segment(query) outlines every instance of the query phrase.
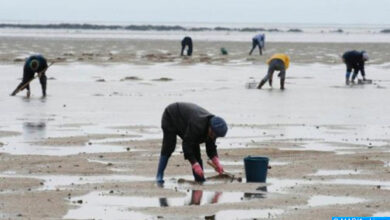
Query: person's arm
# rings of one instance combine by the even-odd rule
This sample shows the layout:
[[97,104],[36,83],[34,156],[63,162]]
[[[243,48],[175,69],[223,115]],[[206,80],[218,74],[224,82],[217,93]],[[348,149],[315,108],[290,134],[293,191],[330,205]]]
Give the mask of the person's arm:
[[360,70],[363,77],[363,80],[365,80],[365,70],[364,63],[366,62],[362,61],[359,63]]
[[197,161],[194,155],[193,150],[197,145],[199,145],[198,141],[199,139],[199,133],[192,123],[189,123],[183,138],[182,146],[185,159],[189,160],[191,163],[192,164],[196,163]]
[[216,156],[218,156],[217,149],[217,147],[215,143],[215,140],[210,140],[212,139],[207,138],[206,143],[206,152],[209,158],[211,159]]
[[206,142],[206,152],[208,156],[211,160],[214,165],[215,165],[215,169],[219,174],[223,174],[224,170],[223,167],[220,162],[219,159],[217,151],[217,147],[215,143],[215,140],[211,140],[209,138]]

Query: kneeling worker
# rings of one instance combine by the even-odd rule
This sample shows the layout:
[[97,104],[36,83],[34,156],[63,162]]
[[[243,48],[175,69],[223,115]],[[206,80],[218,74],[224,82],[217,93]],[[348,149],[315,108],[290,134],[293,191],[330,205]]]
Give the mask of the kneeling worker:
[[272,84],[273,74],[275,70],[280,71],[281,72],[277,75],[280,77],[280,89],[284,89],[285,80],[286,74],[286,70],[289,66],[290,60],[289,56],[285,54],[275,54],[267,61],[268,67],[268,72],[266,76],[262,79],[257,88],[261,89],[263,85],[267,82],[268,79],[269,83],[269,84],[272,88]]
[[349,79],[353,68],[354,72],[351,80],[352,84],[360,71],[364,81],[365,79],[366,81],[365,75],[365,71],[364,67],[365,61],[367,61],[369,58],[366,52],[364,51],[359,52],[359,51],[354,50],[352,51],[348,51],[344,53],[342,57],[347,69],[346,72],[346,85],[349,85],[350,82]]
[[162,123],[163,137],[161,153],[159,161],[156,179],[157,183],[163,183],[164,171],[167,165],[169,158],[175,150],[176,144],[176,136],[178,135],[182,140],[182,147],[184,154],[184,158],[190,162],[192,168],[195,181],[201,182],[205,181],[201,156],[200,144],[205,143],[207,155],[216,167],[216,171],[221,174],[223,173],[223,168],[219,161],[218,155],[217,153],[216,138],[225,136],[228,129],[226,122],[222,118],[215,116],[196,104],[177,102],[166,107],[162,116]]
[[29,82],[34,78],[34,74],[36,73],[40,74],[38,76],[41,84],[43,97],[47,96],[46,95],[46,88],[47,78],[45,74],[46,69],[47,71],[48,65],[46,59],[41,55],[33,55],[28,58],[25,63],[24,66],[23,78],[22,81],[12,93],[11,96],[15,96],[20,90],[27,89],[27,95],[29,98],[30,94],[30,89]]

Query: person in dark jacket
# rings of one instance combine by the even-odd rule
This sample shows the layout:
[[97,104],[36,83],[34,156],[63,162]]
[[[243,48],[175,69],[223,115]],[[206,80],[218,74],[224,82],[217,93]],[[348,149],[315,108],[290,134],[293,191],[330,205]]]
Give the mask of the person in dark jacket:
[[352,76],[351,82],[353,83],[359,72],[360,71],[364,81],[365,79],[366,81],[365,75],[365,71],[364,67],[365,61],[367,61],[369,58],[366,52],[364,51],[359,52],[359,51],[354,50],[352,51],[348,51],[344,53],[342,57],[343,61],[346,65],[346,83],[348,86],[350,82],[349,78],[353,69],[354,72]]
[[182,147],[184,154],[184,158],[190,162],[192,167],[194,177],[196,181],[201,182],[205,181],[203,171],[203,165],[201,157],[200,146],[201,143],[205,143],[206,147],[206,152],[208,156],[212,161],[216,167],[216,171],[221,174],[223,173],[223,168],[219,161],[219,158],[217,153],[216,138],[225,136],[228,129],[226,122],[221,118],[210,113],[206,110],[196,104],[179,102],[168,105],[165,109],[162,118],[161,126],[163,131],[163,137],[161,153],[157,172],[156,181],[159,183],[163,183],[164,171],[167,165],[169,159],[175,149],[177,134],[182,140]]
[[193,45],[191,37],[186,36],[181,42],[181,47],[182,45],[181,52],[181,56],[185,55],[184,54],[185,47],[188,47],[187,51],[187,55],[190,56],[192,55],[193,47]]
[[29,98],[30,94],[30,87],[28,83],[23,89],[22,87],[32,79],[34,78],[35,73],[41,74],[39,75],[40,85],[41,83],[43,97],[47,96],[46,95],[46,90],[47,78],[45,74],[45,72],[48,67],[47,60],[41,55],[31,55],[26,61],[24,65],[24,69],[22,82],[18,85],[11,95],[14,96],[20,89],[22,90],[26,88],[27,90],[27,95]]

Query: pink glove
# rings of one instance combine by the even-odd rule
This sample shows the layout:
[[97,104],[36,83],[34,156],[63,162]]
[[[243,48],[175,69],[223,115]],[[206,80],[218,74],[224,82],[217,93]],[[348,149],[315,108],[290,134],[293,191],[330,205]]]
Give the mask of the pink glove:
[[221,164],[220,163],[219,158],[216,156],[215,155],[212,159],[213,164],[217,167],[215,169],[219,174],[223,174],[224,170]]
[[202,168],[198,162],[197,162],[193,164],[192,167],[193,170],[196,175],[198,175],[198,176],[203,178],[204,176]]

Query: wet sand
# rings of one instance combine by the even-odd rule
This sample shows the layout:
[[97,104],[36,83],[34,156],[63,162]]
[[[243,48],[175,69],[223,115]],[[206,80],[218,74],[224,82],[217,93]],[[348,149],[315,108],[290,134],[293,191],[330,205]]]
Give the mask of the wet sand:
[[[338,63],[337,55],[351,46],[347,44],[313,43],[270,43],[267,56],[277,50],[287,51],[292,48],[292,64],[287,73],[286,91],[279,91],[277,78],[272,89],[266,85],[263,90],[245,90],[245,84],[252,76],[258,81],[266,72],[265,57],[245,55],[249,45],[238,42],[226,42],[233,54],[227,57],[219,56],[214,42],[200,42],[197,48],[206,50],[205,55],[195,54],[194,58],[181,58],[177,56],[177,42],[169,41],[112,40],[48,39],[35,38],[28,44],[24,38],[2,38],[2,54],[14,42],[16,50],[1,55],[0,78],[4,85],[0,89],[2,107],[0,113],[0,219],[222,219],[328,219],[332,216],[371,216],[390,211],[390,125],[388,90],[390,86],[387,55],[389,44],[353,44],[356,49],[361,48],[372,51],[373,61],[367,65],[367,76],[375,82],[370,85],[344,86],[344,66]],[[243,181],[215,177],[216,172],[206,165],[206,176],[211,178],[202,186],[193,182],[189,164],[184,160],[179,141],[165,174],[165,183],[162,187],[155,184],[154,180],[161,144],[160,118],[164,107],[174,101],[188,101],[197,103],[228,120],[230,129],[227,137],[218,141],[219,154],[224,167]],[[23,91],[15,97],[6,96],[17,84],[21,74],[21,63],[13,60],[26,52],[38,50],[44,43],[47,47],[42,52],[50,58],[65,57],[64,62],[53,65],[47,74],[56,79],[48,82],[48,97],[41,99],[39,82],[32,82],[32,98],[26,99]],[[272,168],[268,172],[267,184],[246,183],[243,158],[249,155],[269,156]],[[313,52],[328,51],[332,59],[314,57]],[[144,48],[162,48],[162,51],[146,50]],[[112,49],[120,52],[111,55]],[[208,159],[202,151],[204,162]]]
[[[180,57],[180,40],[164,40],[154,39],[150,40],[132,39],[97,39],[83,38],[79,39],[65,38],[54,39],[38,37],[39,38],[23,37],[0,37],[1,41],[0,48],[0,62],[5,63],[22,63],[27,55],[31,53],[41,53],[51,60],[60,63],[66,63],[77,62],[98,64],[117,63],[126,63],[142,65],[160,63],[175,63],[184,65],[188,65],[201,63],[206,64],[242,64],[247,65],[264,63],[268,57],[275,53],[286,53],[293,56],[293,62],[302,64],[313,63],[338,64],[341,62],[341,56],[345,51],[354,49],[367,51],[373,59],[369,62],[375,64],[381,64],[388,63],[388,58],[390,55],[390,43],[361,43],[327,42],[323,43],[317,42],[267,42],[263,57],[259,55],[258,49],[254,51],[252,56],[248,56],[251,46],[250,37],[248,42],[244,42],[205,40],[194,41],[194,50],[192,58]],[[227,56],[221,55],[220,48],[225,47],[229,53]]]

